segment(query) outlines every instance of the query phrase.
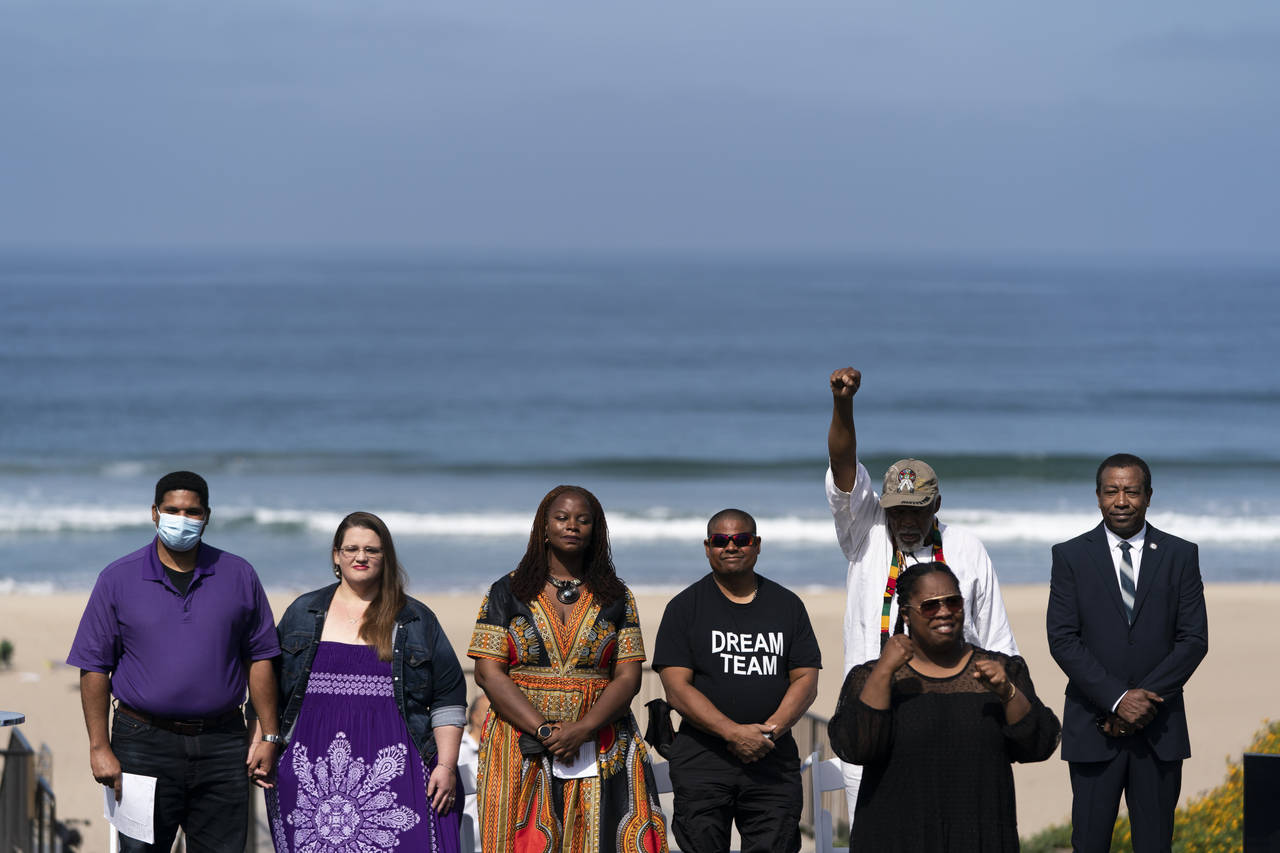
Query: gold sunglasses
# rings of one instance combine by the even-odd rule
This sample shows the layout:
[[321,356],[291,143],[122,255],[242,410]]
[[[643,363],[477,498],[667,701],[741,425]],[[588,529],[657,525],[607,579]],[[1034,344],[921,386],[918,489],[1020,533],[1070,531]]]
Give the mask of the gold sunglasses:
[[962,611],[964,599],[961,594],[950,594],[926,599],[915,605],[904,605],[904,607],[916,609],[923,617],[930,618],[937,615],[944,603],[950,612]]

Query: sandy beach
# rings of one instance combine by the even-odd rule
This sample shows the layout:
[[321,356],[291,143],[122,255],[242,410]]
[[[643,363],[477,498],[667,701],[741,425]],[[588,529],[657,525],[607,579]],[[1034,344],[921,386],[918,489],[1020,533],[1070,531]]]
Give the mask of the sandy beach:
[[[103,828],[101,793],[88,771],[87,744],[78,696],[78,672],[63,664],[88,594],[61,593],[52,595],[0,594],[0,637],[8,637],[15,645],[12,669],[0,672],[0,709],[24,712],[28,721],[20,728],[36,748],[46,743],[53,752],[53,772],[59,818],[88,822],[86,851],[95,850]],[[1184,764],[1183,801],[1222,782],[1226,759],[1238,757],[1265,719],[1280,714],[1280,690],[1266,673],[1280,654],[1280,641],[1267,625],[1272,607],[1280,603],[1280,584],[1220,584],[1207,587],[1211,642],[1210,652],[1185,690],[1194,756]],[[1060,715],[1065,678],[1049,656],[1043,625],[1047,585],[1005,586],[1005,600],[1015,636],[1041,695]],[[1070,792],[1065,763],[1056,757],[1040,764],[1016,767],[1019,825],[1024,835],[1065,820],[1069,812]],[[842,590],[804,595],[827,664],[812,712],[827,717],[833,712],[840,685]],[[461,659],[468,641],[480,596],[423,597],[439,616]],[[646,595],[637,598],[647,645],[650,649],[668,596]],[[277,617],[295,594],[278,591],[270,596]],[[8,731],[0,734],[8,744]]]

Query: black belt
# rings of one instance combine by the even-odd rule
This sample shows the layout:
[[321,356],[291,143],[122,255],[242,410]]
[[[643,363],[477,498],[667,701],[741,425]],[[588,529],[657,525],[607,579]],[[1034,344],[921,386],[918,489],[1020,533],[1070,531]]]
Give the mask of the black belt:
[[233,722],[244,723],[243,711],[238,707],[214,717],[190,719],[177,719],[158,717],[133,708],[119,701],[116,707],[116,711],[153,727],[184,735],[197,735]]

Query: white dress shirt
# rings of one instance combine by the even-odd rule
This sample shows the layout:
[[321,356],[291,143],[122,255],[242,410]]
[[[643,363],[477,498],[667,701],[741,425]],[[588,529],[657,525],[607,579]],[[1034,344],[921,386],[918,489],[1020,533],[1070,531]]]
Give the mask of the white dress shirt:
[[[1121,578],[1121,567],[1123,563],[1123,550],[1119,547],[1121,542],[1128,542],[1131,546],[1129,554],[1133,567],[1135,595],[1138,581],[1145,541],[1147,526],[1144,521],[1143,527],[1133,536],[1124,540],[1104,524],[1104,529],[1107,539],[1116,577],[1117,587],[1122,589]],[[1116,700],[1111,707],[1113,714],[1128,691],[1124,692]]]
[[[844,672],[859,664],[879,658],[883,597],[896,548],[887,527],[886,517],[866,468],[859,462],[853,491],[845,493],[836,487],[830,469],[826,476],[826,491],[840,546],[849,561],[846,580],[846,607],[844,619]],[[939,522],[946,564],[958,578],[965,611],[964,638],[975,646],[1011,655],[1018,654],[993,566],[982,542],[966,530]],[[905,564],[932,561],[932,549],[927,543],[912,554],[904,554]],[[890,608],[890,629],[897,618],[896,596]]]
[[1130,556],[1133,567],[1135,590],[1137,586],[1145,541],[1147,526],[1144,521],[1143,527],[1133,536],[1126,540],[1120,537],[1104,524],[1104,529],[1107,539],[1116,575],[1117,585],[1121,584],[1120,578],[1123,559],[1123,553],[1119,546],[1122,541],[1127,541],[1131,545]]

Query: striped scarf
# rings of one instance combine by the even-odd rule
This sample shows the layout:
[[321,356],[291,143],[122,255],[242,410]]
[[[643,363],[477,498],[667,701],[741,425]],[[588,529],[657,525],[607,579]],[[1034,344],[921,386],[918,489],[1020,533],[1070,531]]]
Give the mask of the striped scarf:
[[[884,594],[881,623],[880,646],[882,650],[890,637],[890,611],[892,601],[896,593],[898,577],[905,567],[905,556],[900,549],[895,548],[894,557],[890,567],[889,576]],[[946,563],[943,551],[941,534],[936,517],[926,541],[932,547],[932,558],[934,562]]]

